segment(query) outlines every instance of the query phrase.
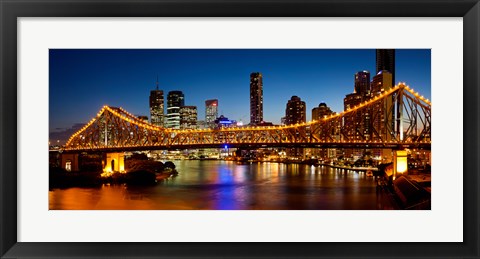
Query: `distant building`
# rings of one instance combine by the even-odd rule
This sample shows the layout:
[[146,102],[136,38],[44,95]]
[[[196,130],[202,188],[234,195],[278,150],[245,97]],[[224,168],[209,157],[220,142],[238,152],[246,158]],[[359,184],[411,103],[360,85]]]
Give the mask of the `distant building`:
[[356,93],[350,93],[352,94],[347,94],[345,98],[344,99],[344,110],[346,111],[353,108],[361,103],[363,99],[361,95]]
[[215,120],[216,128],[237,127],[237,122],[233,120],[230,120],[226,117],[222,115]]
[[167,100],[167,116],[165,125],[167,128],[180,129],[180,107],[184,106],[184,95],[182,91],[171,91],[168,93]]
[[[327,160],[336,156],[336,149],[314,148],[310,148],[312,149],[307,149],[307,153],[308,153],[313,157],[322,158],[320,159]],[[336,114],[325,104],[327,103],[321,103],[318,105],[319,106],[312,109],[312,120],[320,120],[327,116],[334,114]],[[321,138],[324,136],[330,135],[334,135],[336,140],[339,135],[338,129],[332,129],[334,130],[323,133],[322,131],[322,135]]]
[[205,111],[205,123],[207,127],[213,128],[215,125],[215,120],[217,119],[218,115],[218,100],[216,99],[212,99],[210,100],[206,100],[205,103],[206,110]]
[[320,103],[319,106],[312,109],[312,120],[319,120],[327,116],[334,114],[334,112],[324,103]]
[[363,96],[367,96],[370,92],[370,72],[368,71],[360,71],[355,74],[354,79],[354,89],[355,93],[361,94]]
[[[394,128],[394,117],[393,96],[388,96],[384,101],[380,103],[376,103],[373,109],[380,115],[373,118],[372,123],[377,130],[380,136],[384,136],[383,140],[392,140],[390,132],[392,132]],[[372,83],[372,96],[378,95],[384,92],[389,90],[393,87],[392,83],[392,79],[393,75],[388,71],[382,70],[373,78]],[[373,140],[380,139],[379,137],[373,136]]]
[[306,106],[305,102],[301,100],[302,99],[297,96],[292,96],[290,100],[287,102],[286,109],[286,119],[285,123],[286,125],[298,123],[306,122]]
[[263,121],[263,78],[261,73],[258,72],[250,74],[250,124],[255,125]]
[[377,49],[376,52],[376,73],[378,74],[379,72],[384,70],[389,71],[392,75],[391,81],[391,85],[395,85],[395,49]]
[[197,107],[195,106],[183,106],[181,107],[180,108],[180,129],[196,129],[197,127]]
[[156,90],[152,90],[150,93],[149,102],[150,111],[151,123],[155,125],[163,127],[164,125],[164,95],[163,90],[159,90],[158,87],[158,80],[157,78],[156,86]]
[[[359,112],[347,112],[351,109],[353,109],[357,106],[360,105],[363,99],[362,95],[358,93],[352,93],[347,95],[344,99],[344,109],[347,113],[343,117],[343,134],[347,135],[349,140],[359,140],[363,138],[363,126],[364,120],[366,115]],[[354,156],[358,156],[362,151],[359,149],[350,149],[348,148],[343,150],[345,158],[350,158]]]
[[[285,124],[287,125],[306,122],[306,106],[305,102],[301,100],[298,96],[292,96],[290,100],[287,103],[286,107]],[[305,150],[302,148],[288,148],[286,150],[287,156],[292,157],[300,158],[304,158]]]
[[390,90],[393,87],[392,80],[393,75],[388,71],[386,70],[380,70],[373,78],[372,83],[371,81],[372,96],[374,96],[386,91]]

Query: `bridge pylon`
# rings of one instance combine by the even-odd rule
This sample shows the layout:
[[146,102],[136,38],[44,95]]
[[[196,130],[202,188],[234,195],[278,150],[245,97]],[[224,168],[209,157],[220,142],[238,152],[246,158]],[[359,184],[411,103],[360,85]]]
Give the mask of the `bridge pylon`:
[[116,152],[118,153],[106,153],[102,162],[103,172],[109,174],[115,172],[125,172],[125,170],[124,153]]

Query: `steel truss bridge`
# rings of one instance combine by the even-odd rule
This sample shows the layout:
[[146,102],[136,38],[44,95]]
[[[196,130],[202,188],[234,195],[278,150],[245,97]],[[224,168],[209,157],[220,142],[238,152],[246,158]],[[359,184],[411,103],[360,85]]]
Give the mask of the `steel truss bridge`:
[[354,107],[340,113],[327,116],[318,120],[290,125],[272,126],[248,126],[213,129],[170,129],[157,126],[145,122],[121,108],[104,106],[93,119],[82,128],[71,136],[63,149],[64,152],[73,152],[96,151],[107,152],[145,150],[168,150],[214,148],[259,148],[263,147],[328,148],[377,148],[400,149],[408,148],[431,149],[431,102],[412,89],[404,83],[400,83],[391,89],[374,96]]

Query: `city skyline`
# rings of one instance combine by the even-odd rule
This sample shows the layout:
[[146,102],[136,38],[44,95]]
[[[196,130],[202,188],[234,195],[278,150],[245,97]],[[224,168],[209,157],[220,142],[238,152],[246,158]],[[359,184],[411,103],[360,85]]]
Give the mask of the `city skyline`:
[[[354,74],[365,69],[375,76],[375,49],[363,50],[290,50],[50,50],[50,132],[61,131],[69,128],[74,124],[87,122],[102,105],[120,106],[137,115],[150,116],[149,107],[149,91],[156,89],[156,76],[159,76],[159,88],[166,96],[168,92],[176,90],[182,91],[185,96],[185,105],[198,106],[198,120],[205,119],[204,106],[207,99],[218,99],[218,116],[223,115],[231,119],[248,123],[250,115],[249,103],[249,77],[252,72],[260,72],[263,76],[264,121],[280,124],[280,119],[285,116],[285,105],[292,96],[298,96],[306,102],[307,121],[311,120],[311,110],[324,102],[335,112],[343,111],[343,98],[348,94],[354,92]],[[430,50],[396,50],[396,80],[405,82],[431,100],[431,81]]]

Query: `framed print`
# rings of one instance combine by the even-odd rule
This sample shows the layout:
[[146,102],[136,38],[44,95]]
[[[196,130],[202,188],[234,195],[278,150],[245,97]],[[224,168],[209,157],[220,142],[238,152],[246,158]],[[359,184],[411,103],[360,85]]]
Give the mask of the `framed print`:
[[246,2],[224,1],[57,1],[32,1],[2,1],[1,146],[1,255],[6,258],[29,257],[319,257],[478,257],[478,121],[479,1],[377,1],[309,1],[297,4],[291,1]]

